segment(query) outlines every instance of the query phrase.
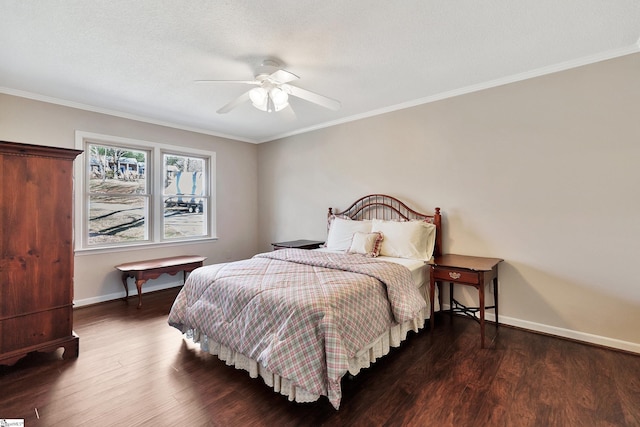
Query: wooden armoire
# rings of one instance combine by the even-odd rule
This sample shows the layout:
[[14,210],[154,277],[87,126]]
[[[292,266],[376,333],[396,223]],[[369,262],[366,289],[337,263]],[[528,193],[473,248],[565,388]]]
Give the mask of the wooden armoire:
[[12,364],[30,352],[36,351],[51,352],[64,347],[64,359],[78,357],[79,340],[73,331],[73,160],[83,151],[0,141],[0,291],[0,364]]

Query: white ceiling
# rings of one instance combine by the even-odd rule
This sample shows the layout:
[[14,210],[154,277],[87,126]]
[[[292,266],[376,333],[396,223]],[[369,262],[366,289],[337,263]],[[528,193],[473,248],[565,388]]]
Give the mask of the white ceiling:
[[[256,143],[419,104],[451,96],[640,51],[640,0],[471,0],[449,1],[425,0],[292,0],[270,1],[248,0],[207,1],[149,0],[0,0],[0,92],[32,98]],[[343,108],[336,112],[293,98],[290,108],[277,113],[261,112],[247,103],[224,115],[215,111],[251,87],[237,84],[195,84],[198,79],[251,79],[264,58],[276,58],[301,79],[292,84],[340,100]]]

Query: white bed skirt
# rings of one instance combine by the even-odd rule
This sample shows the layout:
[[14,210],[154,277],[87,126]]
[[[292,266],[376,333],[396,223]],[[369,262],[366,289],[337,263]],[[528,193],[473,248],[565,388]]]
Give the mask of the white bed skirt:
[[[259,363],[237,352],[210,339],[205,335],[194,329],[191,329],[185,332],[186,337],[192,339],[195,343],[199,343],[201,350],[216,356],[230,366],[247,371],[252,378],[260,376],[267,385],[272,387],[274,391],[286,396],[289,400],[302,403],[307,402],[313,402],[319,399],[320,395],[308,391],[294,384],[288,379],[271,372]],[[424,327],[425,320],[429,318],[429,309],[428,304],[417,317],[404,323],[395,325],[388,331],[384,333],[349,360],[349,368],[348,373],[355,376],[362,368],[367,368],[379,358],[389,353],[391,347],[399,347],[401,342],[405,340],[409,331],[417,332]],[[425,293],[428,286],[424,286],[419,289],[428,302],[428,297]]]

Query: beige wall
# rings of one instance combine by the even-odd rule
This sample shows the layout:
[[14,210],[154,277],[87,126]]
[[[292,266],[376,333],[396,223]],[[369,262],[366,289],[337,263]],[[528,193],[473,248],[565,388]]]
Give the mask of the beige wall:
[[[160,248],[97,254],[83,253],[75,256],[75,303],[81,305],[120,297],[125,294],[120,277],[113,267],[119,263],[182,254],[199,254],[208,257],[207,264],[246,258],[255,254],[257,246],[257,149],[256,145],[141,122],[7,95],[0,94],[0,139],[11,141],[69,148],[75,148],[75,130],[189,147],[216,152],[217,240],[204,243],[196,243]],[[146,290],[150,290],[179,285],[183,279],[181,274],[174,276],[163,275],[157,280],[144,285]],[[135,293],[135,286],[131,282],[129,286]]]
[[[502,320],[508,324],[640,352],[640,290],[635,267],[640,250],[640,192],[640,53],[608,61],[461,96],[259,145],[258,150],[259,250],[268,250],[271,241],[302,238],[325,239],[327,206],[342,209],[359,197],[371,193],[386,193],[401,198],[419,210],[431,211],[438,205],[444,211],[444,247],[447,252],[505,258],[500,270]],[[462,299],[471,302],[476,296],[459,290]]]
[[[341,209],[362,195],[377,192],[395,195],[419,210],[431,211],[436,205],[444,209],[444,251],[506,259],[500,268],[502,322],[633,351],[640,352],[640,293],[634,267],[640,248],[639,196],[640,117],[640,54],[633,55],[329,128],[260,145],[256,145],[0,94],[0,140],[74,148],[76,130],[211,150],[217,152],[217,228],[219,240],[207,243],[76,257],[75,302],[88,303],[119,297],[123,294],[119,277],[112,266],[122,262],[181,253],[198,253],[208,257],[207,264],[250,257],[257,251],[270,250],[269,242],[301,238],[325,239],[327,206]],[[177,285],[181,277],[163,276],[146,289]],[[460,291],[461,299],[471,303],[476,296]]]

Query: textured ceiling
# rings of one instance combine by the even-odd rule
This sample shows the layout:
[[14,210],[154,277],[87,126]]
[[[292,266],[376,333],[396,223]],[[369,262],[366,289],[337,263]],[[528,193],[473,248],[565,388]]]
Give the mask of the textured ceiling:
[[[263,142],[277,138],[609,58],[640,51],[640,2],[636,0],[478,0],[456,1],[416,0],[391,1],[363,0],[212,1],[126,0],[0,0],[0,92],[58,103],[252,142]],[[291,99],[291,107],[277,113],[264,113],[246,103],[224,115],[215,111],[251,87],[238,84],[195,84],[198,79],[251,79],[264,58],[276,58],[301,79],[292,84],[340,100],[343,108],[335,112],[299,99]]]

